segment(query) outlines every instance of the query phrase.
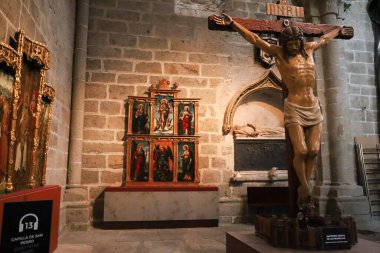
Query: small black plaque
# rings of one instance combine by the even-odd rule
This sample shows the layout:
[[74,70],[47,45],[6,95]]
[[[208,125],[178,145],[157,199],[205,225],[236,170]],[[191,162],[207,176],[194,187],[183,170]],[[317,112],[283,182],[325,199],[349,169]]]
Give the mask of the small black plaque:
[[4,204],[3,222],[0,246],[0,252],[15,253],[49,253],[52,210],[52,200],[45,200],[43,201],[9,202]]
[[348,231],[348,228],[338,227],[336,228],[323,228],[322,233],[322,244],[323,250],[333,250],[350,249],[351,247]]
[[263,171],[268,171],[273,167],[277,167],[278,169],[285,170],[287,169],[286,156],[286,150],[285,139],[234,139],[234,147],[235,153],[234,155],[235,171],[248,171],[252,170]]

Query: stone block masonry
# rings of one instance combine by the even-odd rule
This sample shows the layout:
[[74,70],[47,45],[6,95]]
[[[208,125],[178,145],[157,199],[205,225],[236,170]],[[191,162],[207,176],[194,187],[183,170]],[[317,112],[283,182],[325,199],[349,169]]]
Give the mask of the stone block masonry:
[[[179,83],[185,97],[202,97],[199,117],[201,138],[199,163],[201,184],[215,184],[220,186],[220,197],[230,199],[221,204],[223,211],[222,221],[236,221],[245,216],[243,195],[228,183],[233,170],[233,141],[231,136],[223,137],[221,131],[224,112],[229,101],[240,88],[257,79],[265,70],[253,57],[254,48],[235,33],[208,31],[206,17],[224,9],[234,17],[270,19],[265,13],[265,4],[272,0],[222,0],[219,7],[211,1],[162,0],[90,0],[87,57],[87,76],[85,100],[84,144],[83,151],[82,182],[93,201],[104,186],[120,184],[124,163],[125,99],[130,95],[143,96],[150,84],[162,78]],[[56,89],[57,98],[54,103],[48,159],[47,183],[65,186],[67,174],[67,162],[71,98],[71,82],[75,11],[75,1],[41,1],[1,0],[0,8],[0,40],[7,43],[18,29],[23,29],[28,36],[47,45],[51,52],[51,67],[47,74],[47,82]],[[367,0],[354,0],[351,5],[342,24],[355,27],[355,38],[343,42],[342,55],[345,59],[345,65],[349,90],[348,98],[339,98],[339,90],[336,99],[347,99],[350,108],[352,135],[368,135],[378,138],[378,99],[374,73],[373,38],[370,20],[366,11]],[[90,218],[86,208],[68,211],[68,219],[74,222],[85,222]],[[322,59],[317,58],[319,85],[323,83]],[[318,85],[318,92],[323,103],[324,86]],[[61,230],[65,222],[66,215],[61,215]]]
[[[254,48],[236,33],[208,31],[207,26],[207,16],[220,12],[217,6],[209,3],[198,3],[182,0],[114,0],[110,1],[90,0],[86,95],[83,164],[84,171],[81,176],[89,175],[90,180],[85,183],[90,189],[98,189],[108,184],[119,184],[125,164],[124,133],[126,126],[126,98],[131,95],[144,96],[150,84],[164,77],[171,82],[178,82],[183,94],[178,96],[201,98],[199,113],[199,126],[201,138],[199,160],[201,184],[214,184],[224,188],[220,197],[233,200],[224,202],[223,208],[230,209],[229,205],[242,205],[244,197],[241,193],[236,193],[233,186],[228,187],[229,177],[233,173],[234,161],[233,140],[231,136],[223,137],[222,132],[223,117],[228,103],[234,94],[242,87],[259,78],[266,69],[261,66],[254,57]],[[357,125],[357,133],[374,134],[374,126],[377,122],[375,101],[374,74],[372,58],[373,38],[363,33],[362,36],[346,42],[344,55],[350,59],[347,63],[351,109],[355,116],[352,122]],[[270,19],[265,13],[265,4],[274,1],[264,0],[234,0],[222,2],[221,7],[233,16]],[[364,29],[368,22],[368,17],[363,22],[353,22],[359,16],[365,16],[365,6],[355,4],[352,10],[353,16],[347,16],[344,22],[358,30]],[[231,211],[224,216],[223,221],[240,220],[246,214]],[[362,102],[365,102],[366,110],[361,112]],[[324,87],[319,87],[318,92],[324,93]],[[94,156],[101,156],[100,160],[90,158]],[[318,78],[323,79],[323,71],[318,71],[322,76]],[[99,167],[93,168],[95,163],[99,163]]]
[[[247,72],[251,71],[254,62],[244,61],[249,64],[243,65],[237,60],[238,56],[251,57],[252,47],[239,40],[239,44],[234,40],[238,37],[232,34],[216,33],[207,30],[207,18],[198,16],[175,15],[175,1],[120,1],[116,0],[106,4],[101,1],[90,1],[89,33],[87,63],[87,72],[84,146],[83,153],[83,168],[92,168],[86,174],[94,170],[94,165],[99,164],[99,181],[91,180],[85,184],[95,187],[111,182],[115,175],[109,174],[111,169],[121,170],[124,165],[122,159],[125,151],[120,140],[125,129],[125,99],[130,95],[143,95],[152,82],[165,77],[172,82],[179,81],[180,87],[187,96],[201,98],[202,110],[199,117],[201,134],[206,137],[213,136],[212,143],[200,143],[200,152],[201,178],[203,184],[213,183],[220,184],[222,179],[222,171],[232,162],[233,156],[223,157],[221,146],[230,146],[224,138],[215,138],[221,135],[221,125],[223,112],[219,112],[226,104],[237,88],[247,84],[243,82],[236,84],[236,89],[225,90],[223,84],[232,78],[230,69],[238,66]],[[91,159],[94,154],[100,154],[101,158]],[[240,11],[243,4],[236,4]],[[109,149],[114,145],[121,149]]]
[[[244,196],[228,183],[233,170],[233,141],[231,136],[223,137],[221,131],[224,112],[232,96],[242,87],[259,78],[265,70],[254,57],[254,48],[235,33],[208,31],[207,26],[207,16],[221,12],[223,8],[234,17],[270,19],[265,13],[265,4],[272,0],[222,0],[219,7],[210,1],[162,0],[90,0],[87,54],[83,156],[82,175],[82,185],[92,201],[98,196],[104,186],[120,184],[125,160],[124,138],[126,111],[125,100],[129,95],[144,96],[151,83],[163,78],[179,83],[184,97],[202,97],[199,112],[200,131],[201,139],[199,160],[201,184],[214,184],[220,187],[220,198],[228,199],[221,204],[224,211],[221,221],[239,221],[244,217]],[[47,74],[47,82],[56,89],[57,97],[54,103],[48,159],[47,183],[65,186],[67,174],[68,141],[70,128],[71,93],[75,11],[75,1],[41,1],[1,0],[0,8],[0,40],[7,43],[18,29],[23,29],[28,36],[47,45],[51,52],[51,67]],[[342,52],[345,62],[349,92],[349,103],[353,135],[365,135],[378,136],[378,98],[376,92],[373,53],[374,44],[370,21],[365,9],[367,1],[357,0],[353,2],[342,24],[354,27],[356,36],[351,40],[345,41]],[[61,216],[61,231],[67,216],[70,221],[84,223],[91,218],[85,206]],[[324,93],[322,64],[321,59],[317,57],[319,93],[323,103]]]
[[[379,119],[372,116],[378,114],[378,105],[371,106],[369,101],[377,101],[377,96],[374,70],[374,51],[372,27],[370,19],[366,11],[367,1],[360,0],[353,3],[342,25],[349,25],[354,27],[355,31],[355,35],[353,39],[344,42],[344,54],[346,58],[346,63],[348,78],[349,91],[350,95],[349,100],[350,111],[355,117],[351,120],[352,124],[352,136],[365,135],[376,137],[378,135]],[[372,32],[367,34],[364,32],[369,30]]]

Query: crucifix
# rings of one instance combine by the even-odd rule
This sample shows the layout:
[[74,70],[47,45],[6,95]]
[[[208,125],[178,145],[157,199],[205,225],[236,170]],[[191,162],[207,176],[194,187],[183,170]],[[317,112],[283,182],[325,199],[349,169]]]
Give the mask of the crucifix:
[[[313,52],[335,38],[348,39],[353,38],[353,28],[327,25],[296,22],[290,21],[288,17],[303,17],[303,8],[289,5],[286,0],[281,0],[279,4],[267,4],[267,14],[281,16],[280,20],[266,20],[233,18],[226,14],[221,17],[213,15],[209,19],[209,29],[214,30],[236,31],[240,34],[249,42],[273,57],[281,75],[283,85],[286,89],[284,97],[284,121],[287,132],[287,136],[291,157],[288,171],[291,215],[297,214],[298,210],[309,211],[314,207],[311,197],[311,190],[310,179],[316,167],[317,156],[319,152],[323,118],[318,97],[314,95],[315,77],[315,65],[313,57]],[[279,36],[279,45],[268,43],[255,33],[271,33]],[[313,37],[319,37],[315,42],[304,42],[304,36]]]
[[[285,0],[280,0],[280,4],[267,4],[267,14],[278,16],[279,20],[246,19],[234,17],[233,20],[241,25],[248,30],[257,34],[268,33],[280,35],[284,28],[291,26],[299,27],[302,30],[305,37],[320,37],[341,26],[336,26],[324,24],[305,23],[299,22],[291,21],[290,17],[300,18],[304,18],[304,12],[302,7],[296,7],[291,5]],[[230,31],[234,31],[233,27],[216,22],[218,17],[214,15],[209,17],[208,22],[208,26],[210,30]],[[354,35],[351,27],[345,27],[347,28],[351,28],[350,31],[339,33],[336,38],[343,39],[351,39]]]

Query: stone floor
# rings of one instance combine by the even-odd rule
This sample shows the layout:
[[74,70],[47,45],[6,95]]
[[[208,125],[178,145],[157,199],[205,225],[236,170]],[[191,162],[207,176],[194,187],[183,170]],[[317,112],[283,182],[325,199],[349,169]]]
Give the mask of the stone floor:
[[[88,231],[82,232],[66,232],[60,237],[58,248],[54,253],[117,253],[121,252],[134,253],[225,253],[226,232],[235,231],[252,231],[254,226],[243,224],[230,224],[209,228],[188,228],[166,229],[140,229],[118,230],[104,230],[92,228]],[[358,234],[360,238],[378,242],[380,247],[380,223],[374,223],[372,222],[358,227]]]
[[374,241],[380,243],[380,220],[374,220],[376,221],[372,221],[362,224],[357,227],[358,235],[359,237],[367,240]]
[[235,225],[222,225],[218,227],[204,228],[188,228],[166,229],[140,229],[118,230],[102,230],[93,228],[85,232],[66,232],[59,238],[59,245],[55,253],[72,253],[76,252],[85,253],[117,253],[121,252],[136,253],[225,253],[225,233],[228,231],[244,230],[245,231],[254,229],[251,225],[237,224]]

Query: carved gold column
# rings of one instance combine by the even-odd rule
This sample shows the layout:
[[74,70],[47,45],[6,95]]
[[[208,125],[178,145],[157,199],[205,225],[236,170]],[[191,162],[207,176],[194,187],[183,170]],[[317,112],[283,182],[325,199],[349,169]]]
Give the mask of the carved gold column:
[[[123,180],[122,185],[124,186],[129,183],[131,182],[131,155],[127,155],[126,158],[126,174],[124,179]],[[127,150],[131,150],[132,144],[132,139],[127,139]]]
[[199,172],[199,167],[198,167],[199,165],[199,139],[198,139],[194,142],[195,144],[195,153],[194,151],[195,155],[194,157],[195,159],[195,168],[198,168],[198,169],[195,169],[195,173],[194,180],[195,183],[199,183],[200,181]]
[[151,184],[154,180],[153,172],[154,174],[153,165],[153,156],[155,145],[153,141],[152,141],[148,144],[150,145],[149,150],[150,148],[149,157],[149,181]]
[[174,135],[178,135],[178,119],[179,121],[178,117],[179,119],[178,115],[179,117],[178,113],[178,107],[180,103],[177,101],[175,101],[174,104],[174,121],[172,122],[176,122],[174,124]]
[[[173,182],[178,182],[178,159],[173,159],[176,161],[173,161]],[[176,158],[178,157],[178,139],[174,139],[176,140],[173,140],[173,157]]]
[[135,100],[136,99],[129,99],[128,102],[128,115],[131,115],[131,117],[132,118],[128,119],[128,125],[127,132],[128,134],[132,134],[132,129],[133,115],[132,117],[133,113],[133,104]]
[[47,113],[48,117],[47,122],[44,123],[48,125],[47,126],[46,131],[42,133],[45,137],[45,141],[43,154],[39,154],[43,156],[42,175],[41,174],[40,185],[42,186],[46,185],[46,172],[47,160],[47,156],[49,149],[50,128],[52,112],[52,104],[54,101],[55,95],[55,91],[52,87],[47,84],[44,85],[44,90],[43,95],[45,99],[49,101],[49,105],[47,109],[48,111]]

